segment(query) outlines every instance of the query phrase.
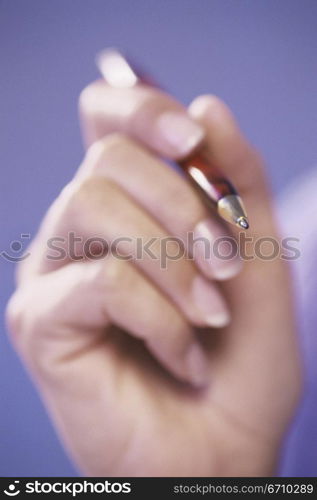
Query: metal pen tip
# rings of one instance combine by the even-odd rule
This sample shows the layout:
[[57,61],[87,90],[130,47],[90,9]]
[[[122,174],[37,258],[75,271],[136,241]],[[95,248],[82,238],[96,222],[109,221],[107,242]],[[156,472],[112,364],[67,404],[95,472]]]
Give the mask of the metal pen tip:
[[244,229],[248,229],[249,228],[249,224],[246,218],[245,217],[241,217],[237,220],[237,224]]

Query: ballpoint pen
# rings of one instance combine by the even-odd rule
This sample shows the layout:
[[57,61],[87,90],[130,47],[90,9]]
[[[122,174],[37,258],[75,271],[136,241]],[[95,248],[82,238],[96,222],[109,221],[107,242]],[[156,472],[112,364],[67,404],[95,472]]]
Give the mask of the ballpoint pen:
[[[226,179],[219,168],[208,158],[204,151],[204,146],[203,144],[191,154],[182,159],[177,162],[179,165],[202,195],[205,202],[210,205],[216,206],[219,216],[228,222],[244,229],[248,229],[249,225],[246,213],[241,199],[236,190],[228,179]],[[105,80],[110,86],[123,88],[126,87],[132,87],[141,83],[147,85],[156,86],[149,77],[142,75],[125,57],[122,53],[115,49],[106,49],[97,54],[96,63],[100,72]]]

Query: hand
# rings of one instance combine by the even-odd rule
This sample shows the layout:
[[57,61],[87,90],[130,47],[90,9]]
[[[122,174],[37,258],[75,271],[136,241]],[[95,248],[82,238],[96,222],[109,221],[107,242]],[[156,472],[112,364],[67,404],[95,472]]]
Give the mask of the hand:
[[[8,319],[14,344],[30,370],[65,446],[82,471],[89,476],[215,476],[268,475],[274,472],[282,437],[297,401],[300,381],[288,271],[282,259],[261,260],[255,254],[253,241],[248,252],[255,258],[245,262],[242,271],[238,259],[228,262],[213,258],[206,261],[199,250],[193,261],[185,257],[168,261],[166,269],[162,269],[160,239],[171,236],[184,239],[189,230],[212,241],[229,231],[209,212],[188,182],[158,157],[176,159],[188,154],[204,137],[211,155],[238,189],[245,202],[252,226],[247,236],[278,238],[269,195],[259,158],[243,137],[227,107],[216,97],[203,96],[196,99],[187,111],[163,93],[148,88],[114,89],[101,82],[96,82],[83,91],[80,101],[83,126],[89,149],[77,173],[52,205],[30,249],[31,255],[19,268],[17,289],[8,306]],[[103,251],[118,237],[125,237],[116,250],[120,255],[131,256],[131,260],[120,259],[109,252],[106,258],[74,260],[68,255],[61,260],[47,259],[49,238],[60,237],[59,246],[66,250],[69,231],[81,237],[75,253],[82,256],[87,238],[102,238],[90,247],[92,257]],[[153,256],[137,259],[134,237],[157,238],[151,249]],[[169,253],[177,250],[175,241]]]

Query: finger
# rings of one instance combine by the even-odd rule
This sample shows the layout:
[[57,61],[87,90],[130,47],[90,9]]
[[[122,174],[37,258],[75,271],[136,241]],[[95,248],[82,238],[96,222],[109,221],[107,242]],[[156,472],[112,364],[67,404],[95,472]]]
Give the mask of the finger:
[[91,348],[107,345],[107,337],[105,328],[111,324],[117,325],[143,341],[154,357],[176,377],[199,386],[206,382],[207,371],[206,361],[202,350],[191,328],[173,304],[130,263],[109,256],[105,259],[92,262],[69,264],[53,273],[36,277],[14,297],[9,307],[11,317],[20,319],[14,321],[13,330],[22,321],[25,326],[18,343],[22,342],[22,350],[27,350],[36,365],[57,368],[61,360],[73,359]]
[[[103,251],[89,255],[95,242],[109,248],[112,253],[131,260],[138,267],[177,305],[188,320],[198,326],[223,326],[229,322],[229,314],[225,302],[215,284],[205,279],[189,259],[187,259],[183,248],[166,233],[162,227],[131,199],[127,197],[121,188],[104,178],[96,176],[85,179],[81,183],[75,182],[69,185],[50,212],[38,237],[30,251],[31,255],[24,263],[24,273],[30,274],[52,272],[75,258],[82,259],[103,257]],[[77,240],[76,251],[72,248],[70,238],[74,234]],[[52,251],[52,239],[56,242],[53,249],[59,249],[56,259]]]
[[184,244],[188,253],[192,254],[196,263],[200,269],[207,277],[221,280],[230,278],[238,273],[241,268],[241,261],[236,254],[230,259],[221,259],[213,250],[222,238],[232,238],[226,227],[208,213],[201,199],[187,181],[167,165],[125,136],[114,134],[92,145],[77,175],[80,181],[84,178],[95,176],[102,176],[115,182],[162,225],[168,233],[180,239]]
[[133,88],[120,89],[109,86],[102,80],[91,84],[82,91],[79,102],[84,137],[88,146],[97,140],[114,131],[123,132],[162,155],[172,159],[184,157],[194,149],[204,139],[204,129],[188,116],[186,109],[179,103],[163,92],[146,86],[139,85]]

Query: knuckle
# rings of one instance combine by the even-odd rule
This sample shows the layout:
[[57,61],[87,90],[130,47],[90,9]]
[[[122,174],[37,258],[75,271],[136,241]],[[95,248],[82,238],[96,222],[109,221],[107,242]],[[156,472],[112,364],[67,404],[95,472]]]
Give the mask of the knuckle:
[[18,289],[11,297],[6,307],[5,316],[9,337],[14,347],[28,357],[33,358],[38,346],[38,336],[36,332],[44,332],[44,326],[43,317],[36,308],[29,307],[27,299],[28,293],[22,289]]
[[128,136],[121,132],[114,132],[99,140],[96,144],[96,148],[98,148],[99,156],[102,160],[106,160],[113,155],[119,153],[126,148],[131,146],[133,143],[131,139]]
[[115,294],[123,286],[123,282],[127,280],[126,279],[125,267],[123,262],[117,258],[110,256],[104,260],[104,261],[100,271],[97,277],[97,286],[100,288],[103,295],[107,296]]
[[11,297],[8,302],[5,311],[5,319],[7,327],[8,332],[10,336],[13,340],[17,337],[19,332],[21,331],[21,327],[23,322],[23,310],[20,303],[18,294],[16,291]]
[[114,132],[110,134],[92,144],[87,151],[80,173],[84,173],[84,177],[101,172],[104,176],[108,168],[113,169],[116,163],[126,163],[127,159],[139,148],[133,141],[133,140],[123,133],[119,132]]
[[[70,327],[59,322],[61,315],[61,305],[55,302],[52,304],[45,295],[46,291],[39,286],[40,278],[32,284],[19,288],[9,300],[6,310],[6,320],[8,328],[8,334],[12,344],[33,374],[38,378],[42,380],[48,380],[55,376],[56,364],[62,357],[65,347],[65,339],[69,338]],[[43,296],[45,300],[40,300]]]
[[96,100],[96,93],[98,98],[98,91],[101,87],[105,85],[105,84],[102,80],[98,80],[93,82],[92,82],[85,87],[79,94],[78,103],[80,111],[84,112],[84,113],[88,111],[94,104]]
[[69,220],[75,221],[80,220],[86,213],[88,220],[94,208],[98,209],[101,207],[103,208],[110,203],[112,197],[116,191],[114,183],[106,178],[99,176],[83,178],[80,182],[71,182],[66,189],[63,194],[65,197],[63,215]]

